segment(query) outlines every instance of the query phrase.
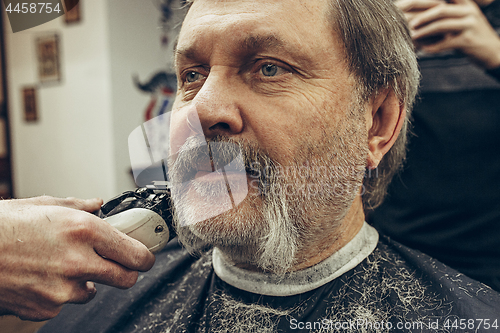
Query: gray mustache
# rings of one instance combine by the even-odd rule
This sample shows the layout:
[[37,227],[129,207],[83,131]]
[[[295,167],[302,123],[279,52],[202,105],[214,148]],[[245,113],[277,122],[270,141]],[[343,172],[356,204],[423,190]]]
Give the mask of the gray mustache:
[[[200,138],[193,137],[188,139],[178,153],[170,157],[169,170],[170,180],[175,183],[183,183],[194,179],[197,171],[218,171],[248,173],[255,173],[254,169],[250,167],[252,163],[251,157],[256,155],[252,148],[247,146],[240,142],[224,138],[217,137],[207,141]],[[242,156],[244,164],[234,162],[239,156]]]

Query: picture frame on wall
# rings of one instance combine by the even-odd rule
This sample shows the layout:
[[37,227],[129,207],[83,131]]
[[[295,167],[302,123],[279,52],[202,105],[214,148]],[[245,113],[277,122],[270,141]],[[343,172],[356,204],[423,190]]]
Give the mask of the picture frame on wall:
[[58,34],[51,34],[49,35],[41,36],[36,38],[36,51],[38,63],[38,73],[39,79],[41,83],[50,82],[59,82],[61,79],[60,59],[59,42],[59,38]]
[[22,93],[24,109],[24,118],[26,122],[34,122],[38,121],[38,116],[37,103],[36,94],[37,88],[34,86],[30,86],[22,88]]
[[80,22],[81,18],[80,4],[80,0],[64,0],[64,4],[66,9],[65,16],[64,14],[66,24],[71,24]]

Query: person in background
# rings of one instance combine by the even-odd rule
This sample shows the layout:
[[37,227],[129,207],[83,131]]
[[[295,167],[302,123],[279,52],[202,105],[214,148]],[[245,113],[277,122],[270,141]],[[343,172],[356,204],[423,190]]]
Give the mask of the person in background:
[[500,141],[500,15],[500,0],[452,0],[447,2],[436,0],[401,0],[396,3],[406,15],[419,56],[422,78],[419,96],[413,112],[413,136],[410,140],[405,168],[389,186],[388,197],[382,205],[370,214],[369,221],[383,233],[404,244],[422,251],[450,266],[500,291],[500,156],[498,148]]

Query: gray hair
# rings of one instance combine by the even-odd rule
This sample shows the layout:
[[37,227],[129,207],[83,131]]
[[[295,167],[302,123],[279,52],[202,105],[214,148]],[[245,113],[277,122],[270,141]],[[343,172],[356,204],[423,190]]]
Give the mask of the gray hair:
[[418,88],[420,76],[413,44],[404,16],[391,0],[331,0],[331,16],[335,30],[344,43],[347,62],[350,69],[358,83],[359,95],[362,101],[366,101],[381,89],[388,88],[393,89],[400,101],[406,108],[406,117],[403,127],[394,145],[383,158],[376,170],[369,170],[365,176],[364,185],[363,203],[365,211],[374,209],[382,203],[387,192],[387,188],[391,180],[401,167],[406,155],[406,148],[411,111]]
[[[419,84],[420,75],[413,44],[404,16],[391,0],[329,0],[333,28],[340,38],[345,46],[345,54],[349,69],[354,76],[358,84],[358,96],[363,103],[383,88],[392,88],[401,102],[406,108],[406,117],[401,131],[394,145],[385,155],[376,170],[368,170],[364,179],[363,204],[365,211],[372,210],[379,206],[383,201],[386,195],[388,186],[393,177],[400,170],[406,155],[406,149],[411,112]],[[185,0],[188,7],[196,0]]]

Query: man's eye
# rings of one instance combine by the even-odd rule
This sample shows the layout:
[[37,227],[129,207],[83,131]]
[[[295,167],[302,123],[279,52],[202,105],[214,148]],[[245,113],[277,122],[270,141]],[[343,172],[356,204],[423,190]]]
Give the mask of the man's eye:
[[266,64],[261,67],[261,71],[264,76],[268,76],[269,77],[277,75],[279,67],[273,64]]
[[198,72],[194,71],[189,71],[186,76],[186,80],[188,83],[192,83],[197,81],[201,78],[202,74]]

